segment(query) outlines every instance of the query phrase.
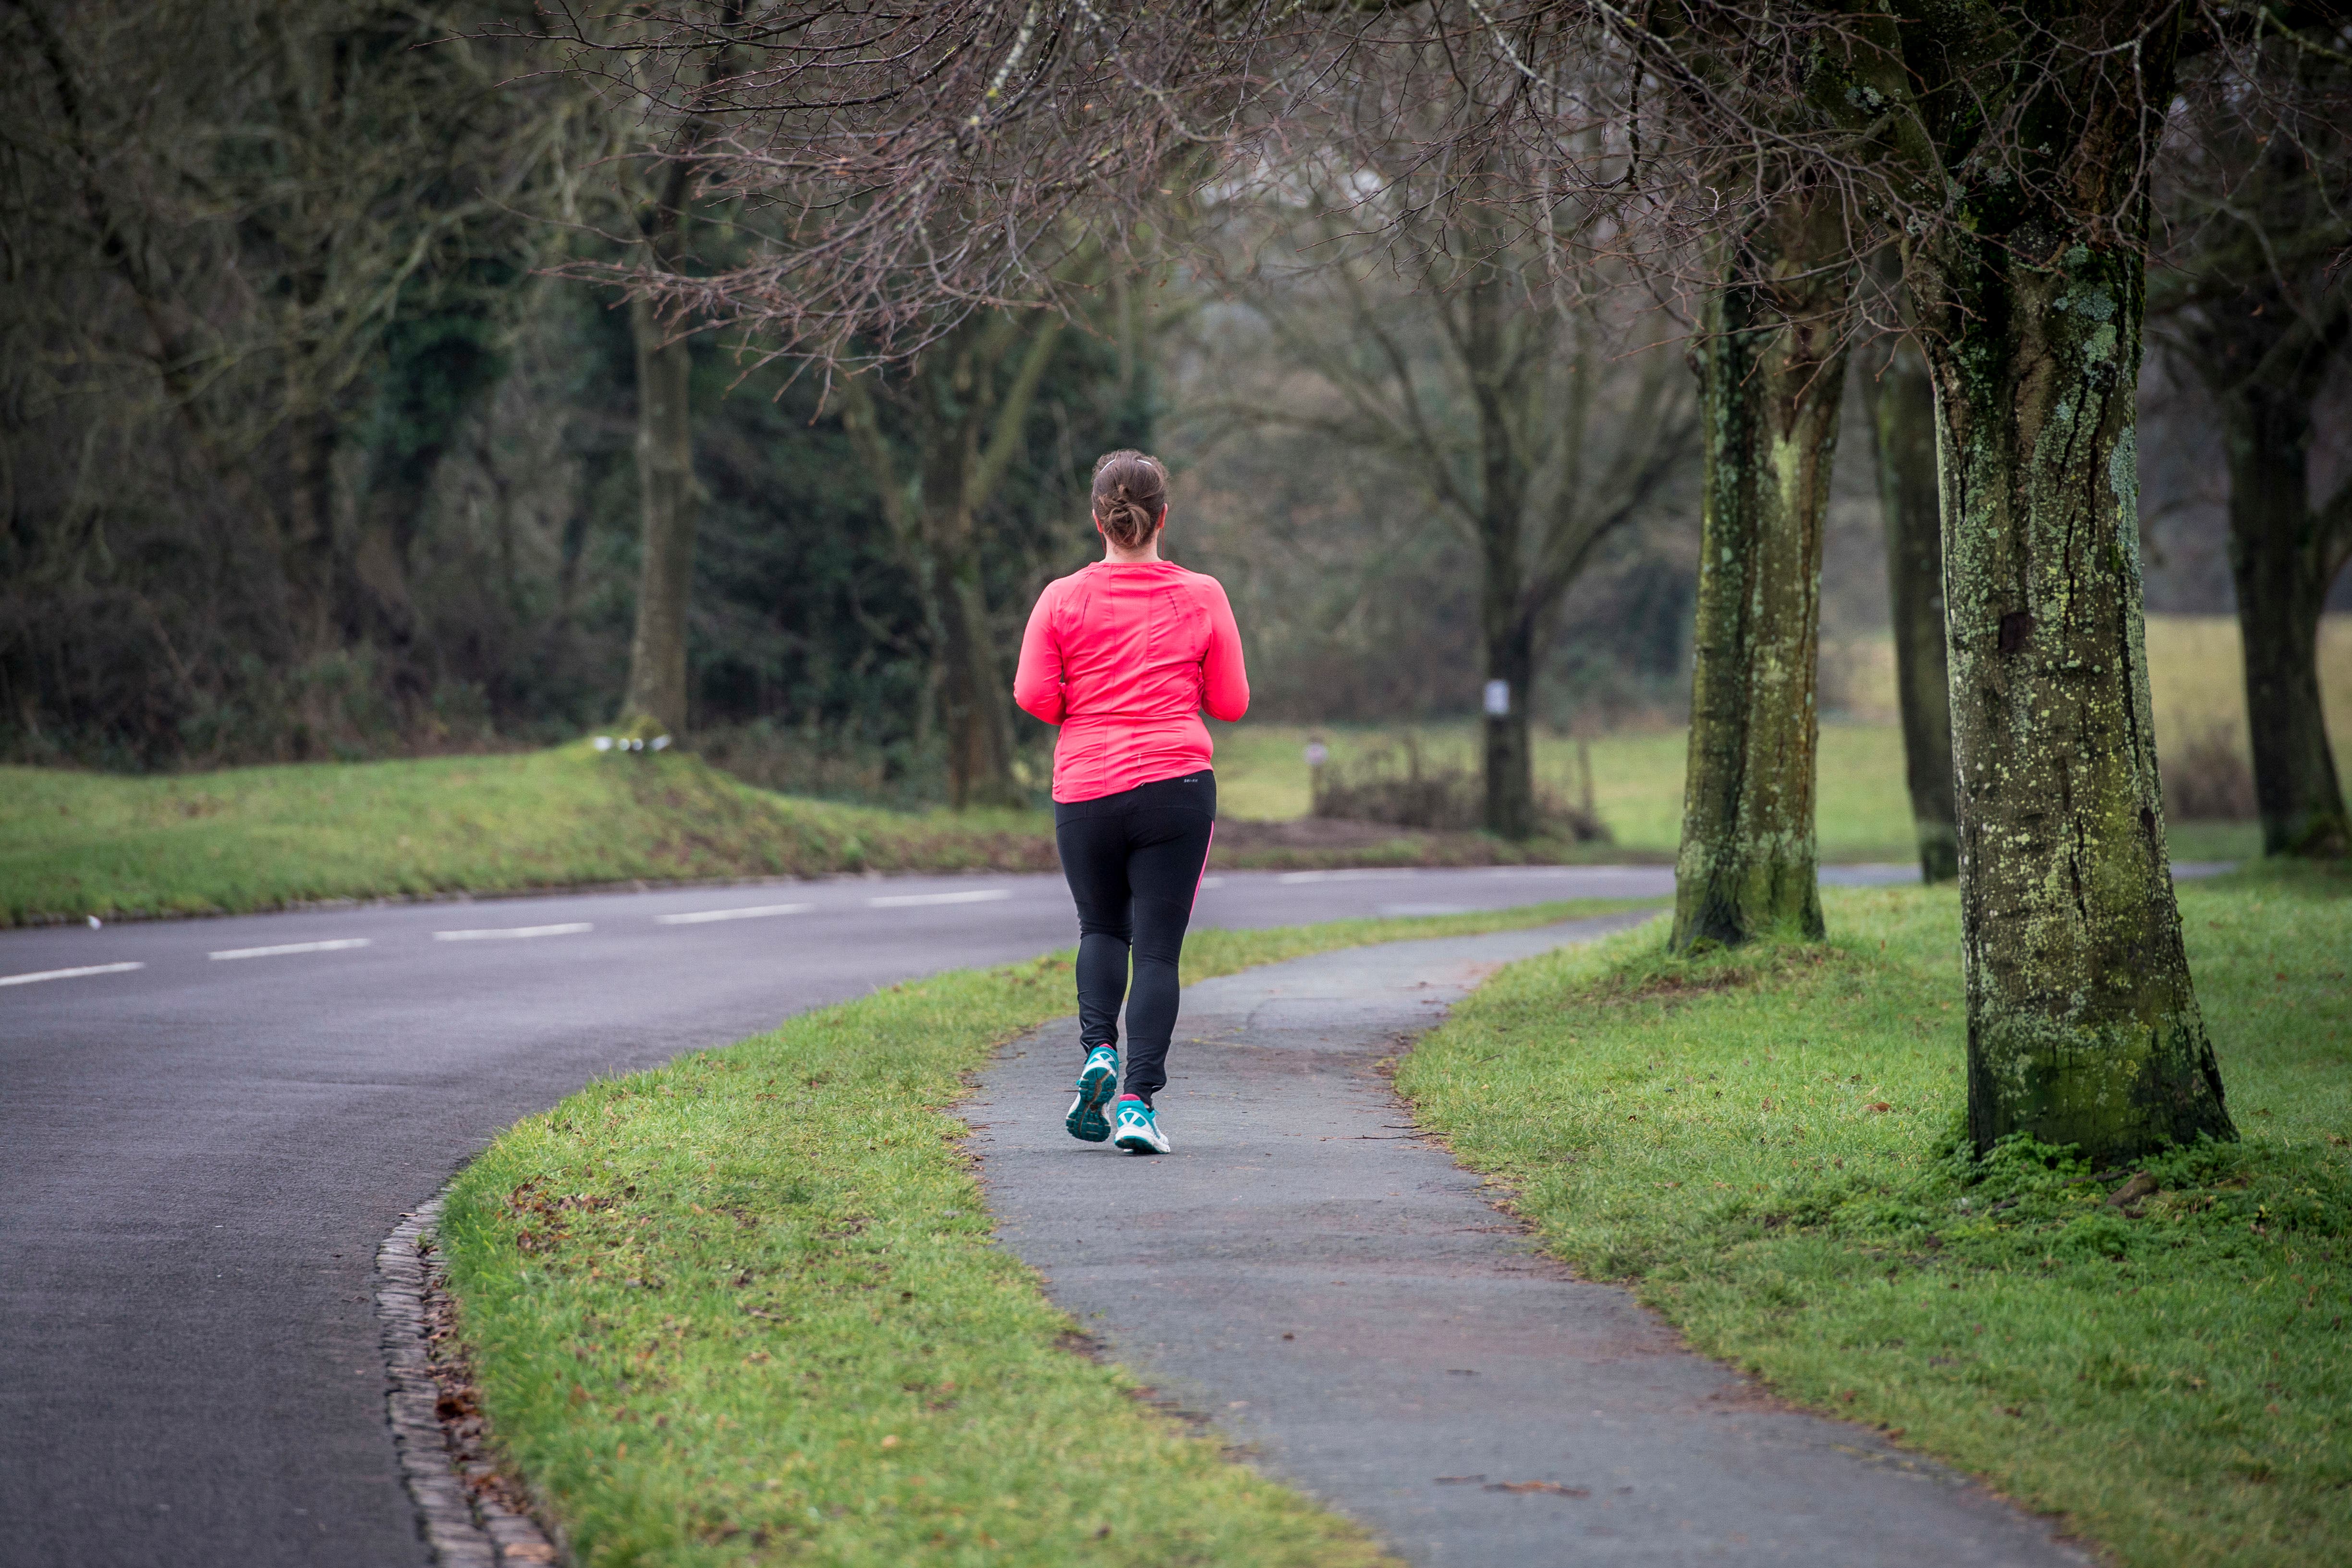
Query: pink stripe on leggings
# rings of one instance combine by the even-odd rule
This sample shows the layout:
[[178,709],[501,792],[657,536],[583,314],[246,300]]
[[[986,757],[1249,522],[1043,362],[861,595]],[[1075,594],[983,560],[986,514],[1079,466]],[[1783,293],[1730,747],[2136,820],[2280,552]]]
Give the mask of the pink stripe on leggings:
[[1192,907],[1197,908],[1198,894],[1205,876],[1206,868],[1213,847],[1214,825],[1213,820],[1211,824],[1209,839],[1204,850],[1201,872],[1196,878],[1196,887]]

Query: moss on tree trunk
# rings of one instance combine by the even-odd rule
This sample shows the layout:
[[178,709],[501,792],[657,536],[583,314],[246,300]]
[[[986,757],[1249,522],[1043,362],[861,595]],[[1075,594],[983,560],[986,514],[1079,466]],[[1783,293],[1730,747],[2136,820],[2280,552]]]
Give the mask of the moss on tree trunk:
[[1896,680],[1908,785],[1923,877],[1928,883],[1952,880],[1958,873],[1946,642],[1934,387],[1924,356],[1906,340],[1877,372],[1872,394],[1874,448],[1886,541]]
[[1767,936],[1822,936],[1815,833],[1816,682],[1822,535],[1843,392],[1851,269],[1834,203],[1795,197],[1754,233],[1710,301],[1696,359],[1701,389],[1703,497],[1691,730],[1672,947],[1738,944]]
[[2200,1134],[2234,1136],[2190,978],[2168,866],[2146,663],[2137,522],[2135,409],[2145,278],[2143,259],[2128,244],[2102,248],[2031,223],[1997,239],[1954,240],[1939,256],[1914,258],[1913,295],[1932,328],[1927,339],[1937,382],[1948,646],[1969,1030],[1969,1124],[1979,1149],[2020,1130],[2105,1163]]

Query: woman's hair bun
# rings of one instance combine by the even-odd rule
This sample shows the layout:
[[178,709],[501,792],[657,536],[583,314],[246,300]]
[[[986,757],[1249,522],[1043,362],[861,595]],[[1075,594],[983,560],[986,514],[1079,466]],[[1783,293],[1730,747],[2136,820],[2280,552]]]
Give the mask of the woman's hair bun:
[[1158,459],[1130,448],[1105,454],[1095,465],[1092,486],[1092,510],[1107,538],[1124,549],[1143,546],[1160,525],[1166,507],[1167,471]]

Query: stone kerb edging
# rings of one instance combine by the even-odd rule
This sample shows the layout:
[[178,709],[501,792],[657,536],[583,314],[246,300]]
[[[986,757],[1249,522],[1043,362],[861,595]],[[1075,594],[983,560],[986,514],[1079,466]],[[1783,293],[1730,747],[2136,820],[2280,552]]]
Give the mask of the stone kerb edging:
[[470,1398],[454,1400],[455,1416],[444,1420],[445,1366],[438,1376],[431,1353],[431,1302],[443,1288],[441,1264],[427,1240],[437,1221],[443,1200],[439,1196],[403,1219],[383,1241],[377,1255],[375,1295],[389,1380],[388,1415],[404,1481],[417,1509],[423,1531],[436,1563],[453,1568],[504,1568],[560,1563],[564,1557],[535,1521],[495,1495],[496,1465],[457,1428],[469,1412]]

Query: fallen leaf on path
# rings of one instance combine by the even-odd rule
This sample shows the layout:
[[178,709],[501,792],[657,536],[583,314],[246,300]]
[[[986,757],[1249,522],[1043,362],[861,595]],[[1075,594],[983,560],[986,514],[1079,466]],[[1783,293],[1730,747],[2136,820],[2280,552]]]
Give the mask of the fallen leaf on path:
[[1489,1482],[1483,1489],[1486,1490],[1517,1493],[1546,1493],[1578,1498],[1589,1497],[1591,1493],[1589,1489],[1569,1487],[1557,1483],[1540,1480],[1528,1480],[1512,1482]]

